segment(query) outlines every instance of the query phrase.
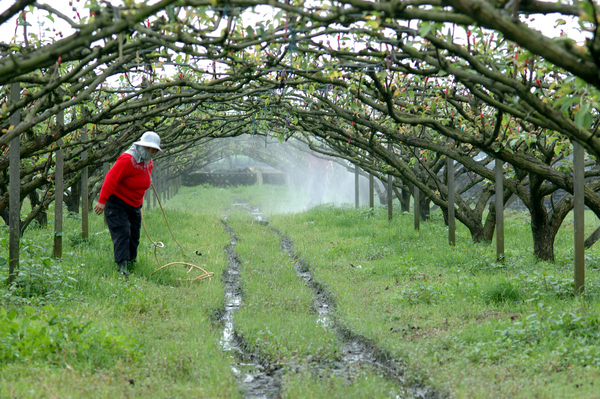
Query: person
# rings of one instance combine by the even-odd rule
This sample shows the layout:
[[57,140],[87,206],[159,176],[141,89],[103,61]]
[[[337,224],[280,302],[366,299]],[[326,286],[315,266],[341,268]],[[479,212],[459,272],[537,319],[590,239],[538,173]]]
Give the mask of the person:
[[100,215],[104,213],[106,222],[110,232],[114,248],[114,259],[118,266],[119,272],[125,276],[129,275],[128,267],[136,261],[141,229],[141,210],[145,193],[151,184],[151,176],[153,165],[152,158],[155,153],[162,153],[160,146],[160,138],[158,134],[152,131],[147,131],[142,136],[140,140],[133,143],[130,149],[120,155],[105,177],[100,193],[99,199],[94,208],[96,214]]

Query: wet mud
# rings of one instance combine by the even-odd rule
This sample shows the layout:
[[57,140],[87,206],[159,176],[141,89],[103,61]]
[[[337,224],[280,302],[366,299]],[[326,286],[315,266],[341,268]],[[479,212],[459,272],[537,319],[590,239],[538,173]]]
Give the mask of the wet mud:
[[235,332],[234,314],[240,307],[243,301],[240,279],[240,262],[234,247],[239,240],[231,228],[224,219],[223,226],[230,236],[230,242],[225,248],[228,258],[228,266],[223,275],[225,286],[224,308],[219,321],[222,326],[222,330],[220,342],[223,351],[229,352],[232,364],[232,371],[237,378],[241,390],[245,399],[271,399],[280,398],[282,372],[280,366],[269,362],[258,353],[249,351],[242,337]]
[[[302,278],[313,292],[315,298],[313,305],[320,323],[335,330],[342,345],[342,357],[340,361],[333,363],[329,371],[339,375],[352,375],[357,367],[367,365],[379,371],[388,378],[397,382],[402,391],[395,397],[400,398],[415,398],[432,399],[445,398],[446,396],[430,388],[415,382],[406,375],[404,364],[383,351],[366,338],[362,337],[343,327],[335,319],[334,315],[335,303],[332,297],[320,283],[314,280],[307,263],[295,252],[292,240],[284,236],[277,230],[271,227],[269,229],[279,236],[281,249],[289,256],[296,269],[298,276]],[[326,364],[319,367],[326,367]]]
[[[324,328],[333,328],[342,344],[342,355],[339,361],[331,362],[313,362],[308,366],[315,375],[327,376],[332,374],[349,380],[360,372],[361,368],[368,367],[378,371],[398,386],[398,392],[394,392],[390,397],[397,398],[440,399],[447,396],[419,383],[406,374],[404,364],[378,347],[369,340],[350,331],[335,319],[335,302],[333,298],[321,284],[313,278],[309,265],[295,252],[292,240],[284,236],[276,228],[267,228],[279,237],[281,249],[288,255],[299,277],[303,279],[314,295],[313,308],[317,316],[317,321]],[[235,234],[224,220],[225,229],[230,233],[231,241],[227,248],[229,266],[224,276],[226,285],[225,294],[225,311],[222,319],[224,327],[222,348],[236,353],[236,356],[240,361],[232,366],[233,372],[237,375],[246,398],[279,398],[281,391],[281,381],[284,371],[280,366],[267,363],[259,354],[246,352],[243,339],[236,334],[233,325],[233,313],[241,305],[242,297],[239,280],[240,264],[234,249],[237,241]],[[250,212],[254,220],[267,227],[268,222],[258,209],[240,203],[236,205]]]

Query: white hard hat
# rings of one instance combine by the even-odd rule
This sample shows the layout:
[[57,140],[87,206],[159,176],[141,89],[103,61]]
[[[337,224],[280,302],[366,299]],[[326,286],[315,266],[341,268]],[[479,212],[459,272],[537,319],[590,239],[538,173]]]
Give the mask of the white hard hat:
[[162,153],[162,151],[160,147],[160,141],[161,141],[159,136],[156,132],[150,131],[146,131],[141,137],[140,141],[134,142],[133,144],[157,149],[158,151]]

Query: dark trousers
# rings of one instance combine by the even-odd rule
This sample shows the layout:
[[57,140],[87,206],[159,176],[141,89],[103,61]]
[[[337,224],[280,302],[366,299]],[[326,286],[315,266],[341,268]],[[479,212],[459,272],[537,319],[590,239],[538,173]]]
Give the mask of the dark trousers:
[[111,195],[106,203],[104,214],[111,236],[114,248],[114,258],[117,263],[136,260],[140,236],[141,222],[141,207],[133,207],[114,195]]

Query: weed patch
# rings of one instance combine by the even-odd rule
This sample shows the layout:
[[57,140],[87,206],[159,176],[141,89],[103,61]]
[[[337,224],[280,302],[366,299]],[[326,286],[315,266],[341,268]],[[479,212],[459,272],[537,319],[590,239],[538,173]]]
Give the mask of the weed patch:
[[412,286],[402,290],[397,298],[411,305],[422,304],[433,304],[437,303],[443,299],[445,295],[442,291],[433,285],[428,283],[425,281],[421,281],[418,285]]
[[[494,331],[494,334],[488,334],[489,342],[479,335],[476,339],[468,339],[458,336],[451,339],[453,349],[459,352],[472,363],[479,364],[491,363],[496,364],[509,359],[517,359],[523,364],[530,364],[534,359],[538,359],[537,371],[540,372],[539,365],[544,364],[554,371],[560,371],[574,366],[585,367],[600,367],[600,349],[597,344],[600,337],[600,320],[598,315],[581,313],[580,311],[556,311],[539,304],[536,308],[536,312],[530,314]],[[540,363],[541,358],[546,361]]]
[[[48,255],[49,251],[45,243],[37,244],[31,239],[21,239],[20,268],[13,285],[0,287],[0,304],[8,308],[23,305],[40,305],[63,302],[72,298],[73,290],[78,281],[78,273],[70,267],[65,265]],[[4,267],[0,273],[0,277],[5,281],[8,277],[8,269]]]
[[136,348],[135,342],[121,335],[107,331],[94,325],[92,321],[86,321],[80,318],[62,314],[50,306],[45,307],[40,311],[28,306],[19,311],[15,310],[8,312],[4,307],[0,307],[0,362],[46,360],[55,363],[65,362],[72,363],[86,363],[94,368],[101,368],[108,367],[113,364],[119,359],[127,359],[134,355]]
[[501,281],[492,285],[486,289],[483,294],[483,297],[488,304],[491,303],[500,304],[508,302],[513,302],[521,300],[523,296],[521,289],[509,281]]

